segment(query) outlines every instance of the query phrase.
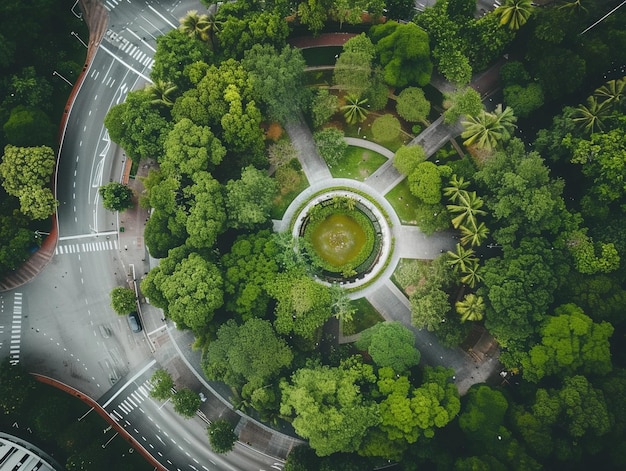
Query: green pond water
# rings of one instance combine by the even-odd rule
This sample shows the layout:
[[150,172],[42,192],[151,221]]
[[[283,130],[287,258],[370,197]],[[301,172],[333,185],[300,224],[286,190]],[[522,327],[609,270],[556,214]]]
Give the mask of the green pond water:
[[366,235],[363,229],[352,217],[342,214],[332,214],[319,224],[314,230],[311,237],[311,242],[317,254],[327,262],[333,266],[340,267],[346,264],[359,255],[366,242]]

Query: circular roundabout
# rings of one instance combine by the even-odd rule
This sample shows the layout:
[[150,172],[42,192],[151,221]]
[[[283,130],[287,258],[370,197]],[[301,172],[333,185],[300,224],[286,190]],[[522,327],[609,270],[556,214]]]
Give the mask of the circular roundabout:
[[298,242],[297,250],[303,251],[311,262],[316,279],[325,284],[338,283],[351,291],[355,291],[376,279],[388,264],[392,251],[392,236],[387,212],[372,198],[362,193],[343,188],[328,188],[311,197],[299,207],[292,219],[292,235]]

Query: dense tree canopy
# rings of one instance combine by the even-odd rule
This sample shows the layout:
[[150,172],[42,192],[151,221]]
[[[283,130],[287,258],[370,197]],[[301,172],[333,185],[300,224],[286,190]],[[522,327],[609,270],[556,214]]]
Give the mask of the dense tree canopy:
[[420,353],[415,347],[415,336],[411,331],[399,322],[385,322],[376,324],[376,325],[362,332],[361,335],[356,343],[356,347],[367,351],[372,358],[373,362],[380,368],[391,367],[395,373],[402,373],[419,363]]

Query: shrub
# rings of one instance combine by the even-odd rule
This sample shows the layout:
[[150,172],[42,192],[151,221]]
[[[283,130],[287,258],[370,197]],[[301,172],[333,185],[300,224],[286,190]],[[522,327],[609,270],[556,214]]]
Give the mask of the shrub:
[[375,140],[381,142],[389,142],[394,140],[400,135],[401,129],[401,124],[397,118],[390,114],[385,114],[374,121],[372,125],[372,132]]

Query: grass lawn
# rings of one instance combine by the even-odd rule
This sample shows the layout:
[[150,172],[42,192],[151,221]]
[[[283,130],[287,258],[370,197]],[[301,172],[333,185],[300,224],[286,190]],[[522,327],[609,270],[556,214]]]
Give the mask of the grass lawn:
[[305,189],[310,185],[303,170],[300,170],[293,174],[298,176],[288,182],[288,185],[282,185],[279,189],[277,196],[275,197],[271,212],[272,219],[282,219],[283,216],[286,210],[293,200]]
[[416,197],[411,194],[409,190],[408,180],[405,178],[385,196],[394,209],[402,224],[417,225],[417,214],[415,209],[418,204]]
[[376,152],[366,149],[354,146],[349,146],[340,162],[330,169],[332,176],[336,178],[347,178],[362,181],[368,177],[387,161],[386,157]]
[[359,298],[350,302],[357,310],[352,321],[344,323],[342,327],[343,335],[352,335],[360,332],[380,322],[384,322],[384,319],[372,305],[364,298]]

